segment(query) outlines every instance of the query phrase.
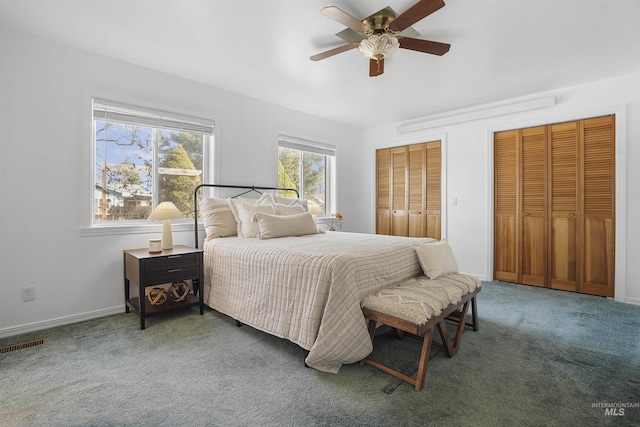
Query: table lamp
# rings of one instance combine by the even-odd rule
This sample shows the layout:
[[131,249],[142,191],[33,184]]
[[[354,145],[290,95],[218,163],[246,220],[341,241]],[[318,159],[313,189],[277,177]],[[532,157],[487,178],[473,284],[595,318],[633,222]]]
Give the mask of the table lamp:
[[162,241],[162,250],[172,249],[173,247],[172,235],[171,220],[176,219],[184,218],[184,216],[172,202],[162,202],[155,208],[148,218],[150,220],[163,220],[163,229],[161,243]]

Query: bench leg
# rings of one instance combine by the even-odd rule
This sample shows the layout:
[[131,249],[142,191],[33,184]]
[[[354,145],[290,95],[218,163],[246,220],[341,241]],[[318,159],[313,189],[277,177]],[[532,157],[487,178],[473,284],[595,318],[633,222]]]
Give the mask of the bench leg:
[[414,388],[416,392],[420,391],[424,386],[427,367],[430,351],[433,335],[433,328],[426,333],[424,337],[418,369]]
[[471,300],[472,322],[471,327],[472,325],[473,331],[478,331],[479,329],[479,324],[478,320],[477,307],[476,296],[474,296]]
[[[465,318],[465,325],[471,327],[473,331],[479,331],[479,324],[478,319],[477,308],[476,295],[471,300],[471,305],[470,309],[472,318],[470,322],[466,322]],[[458,315],[461,313],[458,309],[453,315],[447,317],[447,319],[456,322],[458,321]]]
[[438,329],[444,349],[449,357],[453,357],[457,353],[461,339],[462,333],[464,329],[466,316],[469,306],[469,300],[463,306],[460,317],[457,321],[456,331],[453,342],[451,342],[444,318],[437,325]]
[[[376,327],[378,323],[374,320],[369,320],[368,325],[368,330],[371,340],[372,344],[373,343],[375,332]],[[367,359],[365,358],[360,361],[360,366],[364,366],[365,362]]]
[[398,371],[368,358],[365,358],[360,361],[360,365],[368,364],[413,385],[416,392],[420,391],[424,386],[430,350],[433,337],[433,328],[431,328],[425,333],[424,337],[418,369],[418,371],[415,379],[408,376]]

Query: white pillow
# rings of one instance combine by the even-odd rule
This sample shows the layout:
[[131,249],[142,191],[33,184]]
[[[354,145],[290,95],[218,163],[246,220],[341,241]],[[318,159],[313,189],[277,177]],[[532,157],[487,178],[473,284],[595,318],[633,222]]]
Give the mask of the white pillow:
[[424,273],[429,279],[434,279],[445,274],[458,272],[458,266],[454,255],[449,245],[444,239],[440,241],[417,244],[416,251],[419,261]]
[[275,203],[292,206],[298,206],[302,207],[305,211],[308,211],[308,201],[305,199],[297,198],[297,199],[278,196],[272,196],[272,198],[274,202]]
[[235,218],[226,199],[204,198],[199,203],[199,207],[202,215],[207,241],[213,238],[233,236],[237,235],[237,226]]
[[259,204],[259,201],[252,199],[245,199],[240,198],[236,199],[228,199],[228,203],[235,218],[237,225],[237,233],[238,237],[242,237],[255,238],[259,232],[258,224],[252,220],[255,213],[260,212],[264,213],[275,214],[275,210],[270,202],[266,204]]
[[290,236],[300,236],[312,234],[318,234],[318,230],[312,215],[306,212],[290,215],[277,215],[258,212],[254,214],[254,219],[258,225],[259,231],[257,237],[260,239],[267,239]]
[[302,206],[298,205],[288,205],[277,203],[274,204],[276,214],[279,215],[291,215],[298,214],[306,212],[304,208]]

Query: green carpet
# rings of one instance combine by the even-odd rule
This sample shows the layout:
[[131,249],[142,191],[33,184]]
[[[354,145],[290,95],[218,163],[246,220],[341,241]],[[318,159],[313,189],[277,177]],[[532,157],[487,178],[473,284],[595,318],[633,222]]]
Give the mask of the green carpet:
[[[416,393],[412,386],[369,366],[345,365],[336,376],[304,367],[304,349],[246,326],[238,328],[233,320],[209,309],[200,317],[195,310],[147,319],[147,328],[141,332],[136,314],[122,314],[8,338],[0,339],[0,347],[47,337],[47,344],[0,354],[0,426],[474,426],[563,426],[640,425],[640,307],[591,296],[510,284],[493,282],[484,284],[478,299],[480,331],[465,330],[460,349],[454,359],[433,348],[423,391]],[[399,340],[390,332],[377,336],[374,357],[414,375],[421,343],[411,339]]]

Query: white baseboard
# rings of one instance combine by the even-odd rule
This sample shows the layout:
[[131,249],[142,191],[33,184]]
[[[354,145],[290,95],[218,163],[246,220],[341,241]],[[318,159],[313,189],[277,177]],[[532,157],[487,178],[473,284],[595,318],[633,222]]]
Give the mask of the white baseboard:
[[12,336],[24,333],[36,331],[58,326],[94,319],[116,314],[125,313],[124,305],[115,307],[89,312],[53,319],[12,327],[0,329],[0,338]]
[[640,298],[635,298],[627,297],[624,302],[630,304],[636,305],[640,305]]

